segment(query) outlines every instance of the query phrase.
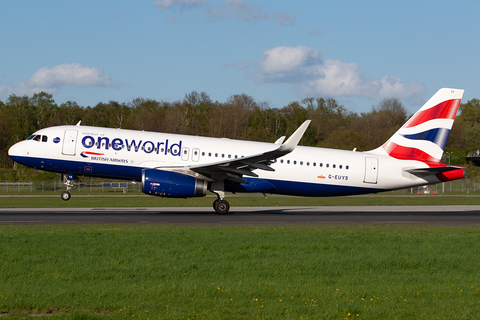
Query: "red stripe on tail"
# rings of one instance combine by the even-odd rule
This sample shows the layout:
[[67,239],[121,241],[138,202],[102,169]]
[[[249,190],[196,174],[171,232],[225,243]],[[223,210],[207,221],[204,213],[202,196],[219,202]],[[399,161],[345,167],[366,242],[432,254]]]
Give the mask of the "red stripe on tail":
[[440,159],[435,158],[431,156],[423,151],[419,149],[415,148],[401,146],[392,141],[388,141],[383,147],[388,154],[392,157],[396,159],[403,160],[415,160],[424,162],[428,162],[439,163]]
[[455,119],[456,114],[461,100],[459,99],[452,99],[443,102],[433,107],[426,110],[420,111],[415,115],[405,124],[405,128],[413,127],[433,119]]

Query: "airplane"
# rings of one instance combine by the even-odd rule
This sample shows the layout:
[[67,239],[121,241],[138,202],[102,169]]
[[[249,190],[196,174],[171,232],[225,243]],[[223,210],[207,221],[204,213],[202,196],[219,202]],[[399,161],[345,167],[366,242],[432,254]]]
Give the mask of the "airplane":
[[63,174],[66,190],[61,195],[62,200],[70,200],[74,175],[130,180],[141,183],[142,191],[148,195],[177,198],[202,197],[209,191],[218,195],[212,206],[218,214],[228,214],[231,205],[225,200],[225,192],[259,192],[263,193],[314,197],[356,195],[408,188],[463,178],[464,170],[459,167],[441,164],[440,161],[464,91],[460,89],[442,88],[432,97],[383,145],[373,150],[362,152],[313,147],[297,146],[311,121],[306,121],[285,141],[285,135],[272,143],[129,130],[86,126],[57,126],[38,130],[27,139],[14,144],[8,151],[10,157],[18,163],[38,169]]

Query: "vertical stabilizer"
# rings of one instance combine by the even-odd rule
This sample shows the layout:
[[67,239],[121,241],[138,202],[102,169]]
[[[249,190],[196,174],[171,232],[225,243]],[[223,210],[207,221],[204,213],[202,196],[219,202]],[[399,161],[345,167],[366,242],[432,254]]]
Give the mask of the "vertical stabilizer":
[[463,95],[464,90],[458,89],[442,88],[431,98],[382,146],[373,152],[385,152],[392,157],[401,160],[415,160],[430,163],[439,163],[443,154],[444,149]]

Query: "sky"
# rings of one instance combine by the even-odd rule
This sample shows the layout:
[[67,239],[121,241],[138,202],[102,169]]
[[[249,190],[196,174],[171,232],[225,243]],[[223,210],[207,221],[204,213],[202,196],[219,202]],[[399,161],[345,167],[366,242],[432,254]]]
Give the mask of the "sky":
[[72,100],[85,107],[112,100],[127,103],[138,97],[170,102],[181,100],[191,91],[206,92],[213,101],[226,102],[231,95],[246,93],[259,102],[267,102],[270,107],[279,108],[308,97],[334,98],[352,112],[367,112],[385,98],[399,98],[412,114],[441,87],[466,89],[463,102],[480,97],[479,24],[480,1],[472,0],[333,1],[233,0],[168,0],[64,1],[10,0],[1,2],[0,37],[0,100],[6,101],[11,94],[31,96],[40,91],[51,93],[57,105]]

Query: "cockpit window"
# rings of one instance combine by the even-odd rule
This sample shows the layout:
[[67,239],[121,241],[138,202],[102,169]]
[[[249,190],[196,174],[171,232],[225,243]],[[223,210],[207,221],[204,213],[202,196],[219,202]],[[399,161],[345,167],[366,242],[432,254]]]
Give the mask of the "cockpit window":
[[27,138],[27,140],[31,140],[38,141],[47,142],[48,140],[48,136],[44,135],[38,135],[34,134]]

